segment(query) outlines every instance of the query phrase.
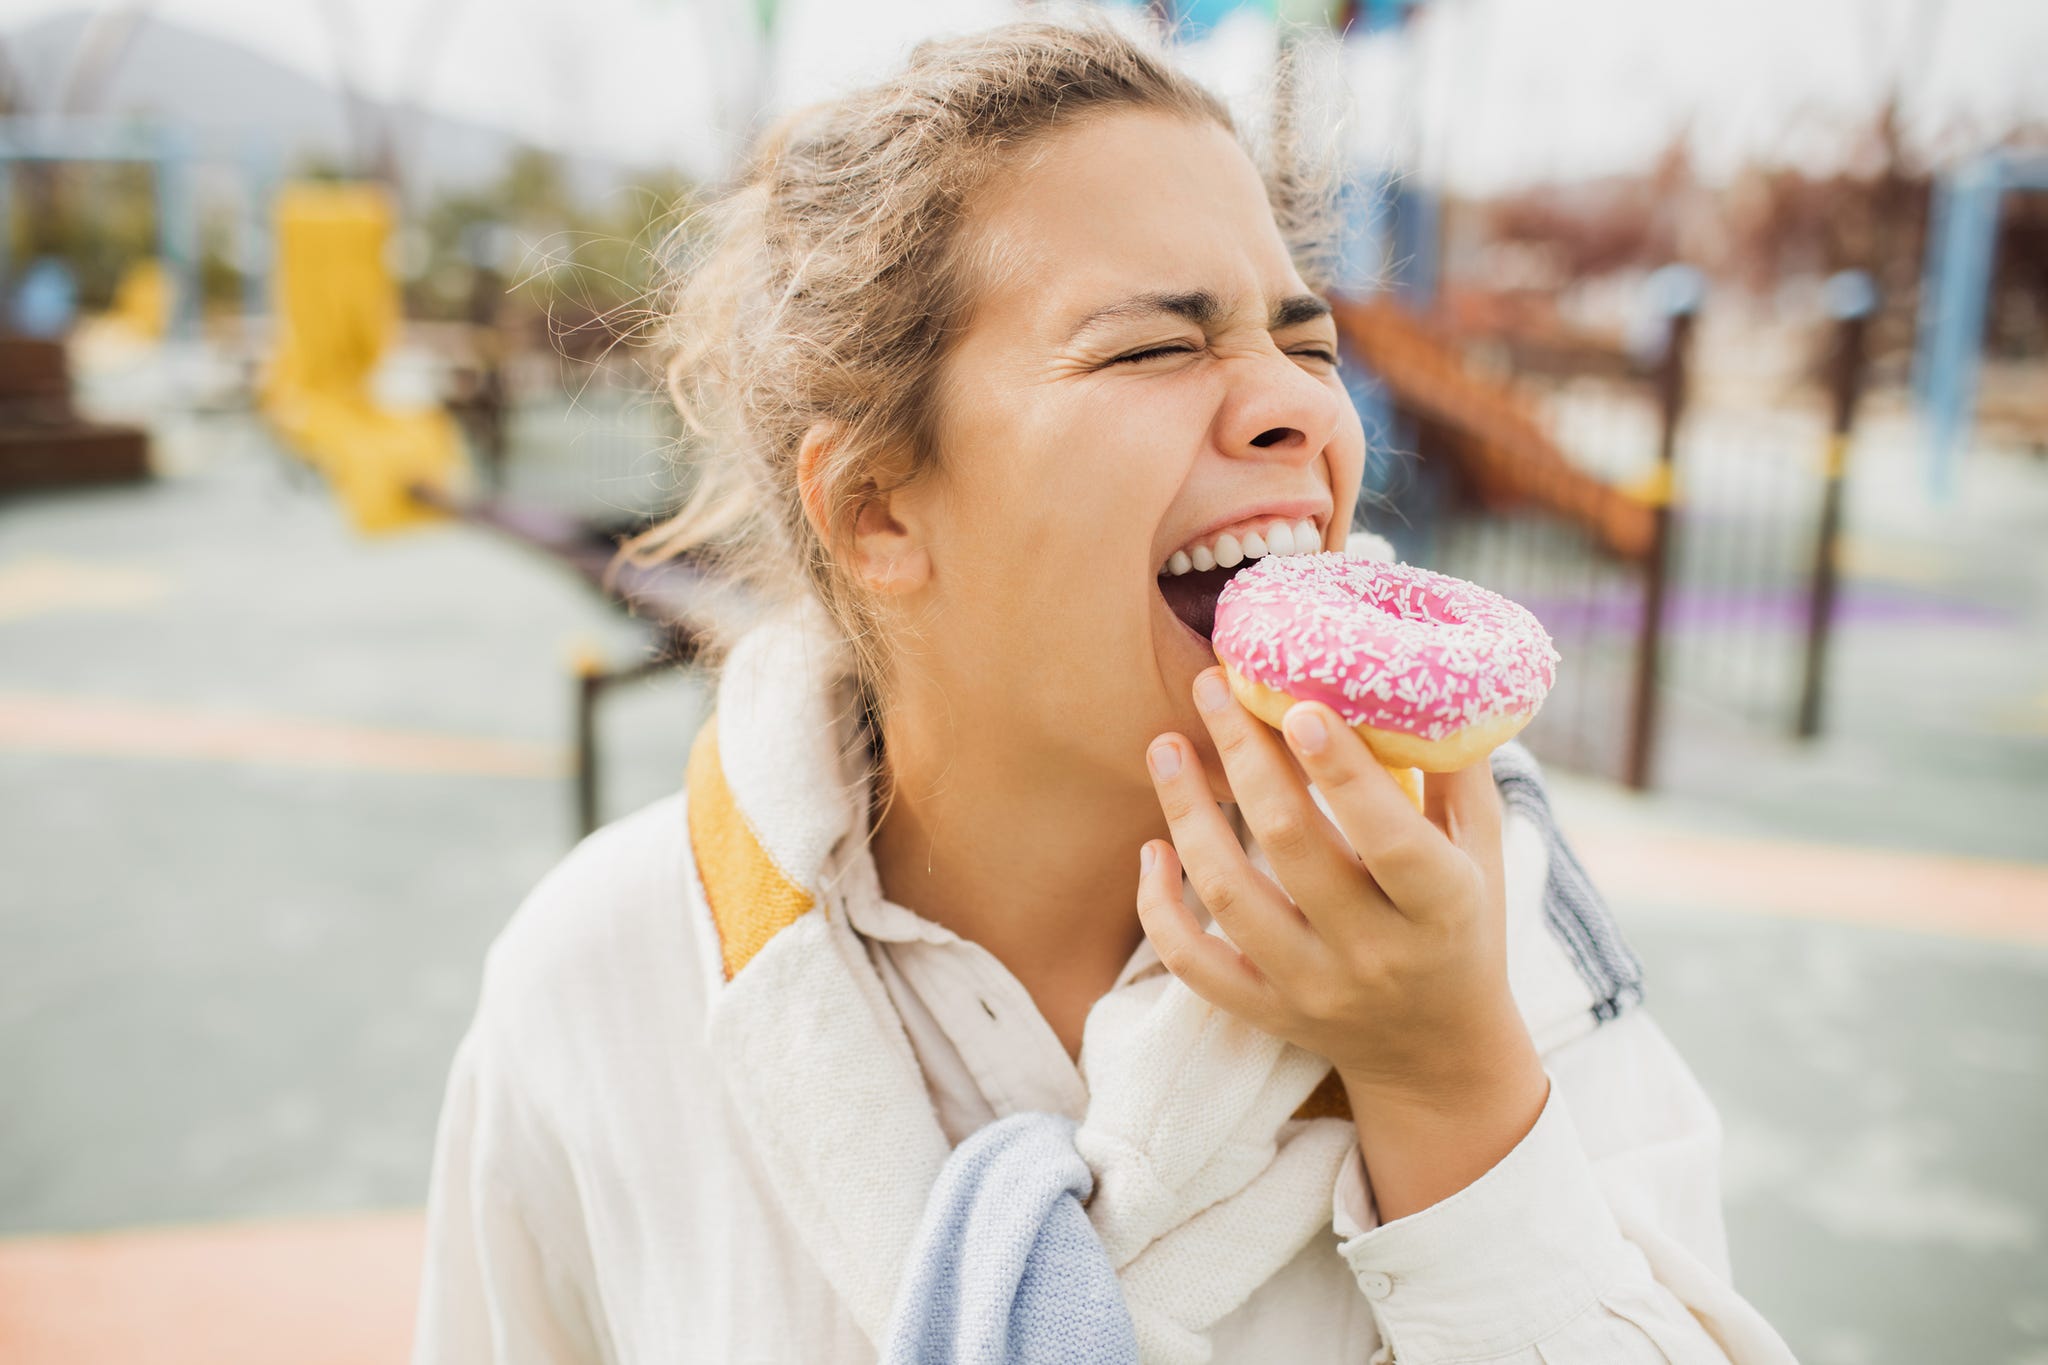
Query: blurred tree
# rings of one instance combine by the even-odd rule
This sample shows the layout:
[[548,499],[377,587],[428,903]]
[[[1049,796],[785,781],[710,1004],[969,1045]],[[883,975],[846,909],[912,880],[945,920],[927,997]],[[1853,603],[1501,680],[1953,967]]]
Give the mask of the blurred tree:
[[237,214],[224,205],[208,205],[201,218],[199,233],[199,284],[203,308],[239,311],[246,297],[240,239],[241,228]]
[[529,146],[515,151],[498,183],[496,197],[513,220],[527,223],[568,221],[576,213],[567,187],[560,158],[552,152]]
[[2011,194],[2005,203],[1995,259],[1997,271],[1987,328],[1987,351],[2003,359],[2027,359],[2048,356],[2048,194]]
[[447,193],[431,201],[417,220],[424,232],[425,260],[409,303],[417,316],[483,322],[478,280],[503,295],[495,322],[534,339],[576,350],[605,345],[633,328],[659,281],[658,251],[663,237],[695,199],[696,187],[677,171],[661,170],[637,177],[630,186],[596,198],[577,193],[559,156],[530,146],[515,153],[498,179],[479,189]]
[[9,257],[19,263],[48,256],[63,260],[74,277],[80,307],[102,309],[111,301],[122,271],[133,261],[154,255],[157,249],[156,188],[151,167],[140,163],[94,163],[26,162],[15,169],[29,205],[8,227],[12,234]]

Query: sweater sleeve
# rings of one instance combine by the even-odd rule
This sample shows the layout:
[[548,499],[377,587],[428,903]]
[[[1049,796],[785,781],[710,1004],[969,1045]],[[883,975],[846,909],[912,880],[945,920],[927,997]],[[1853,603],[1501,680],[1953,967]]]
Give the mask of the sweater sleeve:
[[1447,1365],[1484,1360],[1491,1365],[1690,1365],[1796,1365],[1782,1339],[1732,1287],[1720,1207],[1718,1118],[1697,1080],[1647,1012],[1639,1007],[1544,1056],[1550,1094],[1532,1130],[1496,1166],[1462,1191],[1406,1217],[1378,1226],[1361,1157],[1355,1146],[1338,1181],[1333,1215],[1341,1253],[1370,1303],[1384,1343],[1374,1365]]
[[502,1068],[484,1018],[480,1016],[456,1052],[439,1126],[428,1205],[425,1258],[413,1354],[414,1365],[579,1365],[605,1360],[574,1280],[560,1269],[582,1242],[578,1222],[556,1194],[565,1185]]

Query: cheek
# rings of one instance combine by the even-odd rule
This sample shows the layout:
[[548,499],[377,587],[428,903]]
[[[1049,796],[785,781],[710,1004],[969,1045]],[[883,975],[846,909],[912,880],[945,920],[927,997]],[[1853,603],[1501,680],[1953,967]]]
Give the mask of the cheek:
[[973,437],[959,445],[962,525],[969,542],[961,548],[979,560],[1022,566],[1004,581],[1020,581],[1073,604],[1071,589],[1087,589],[1107,598],[1117,586],[1149,579],[1153,539],[1160,521],[1185,480],[1191,451],[1198,449],[1203,428],[1191,394],[1176,402],[1133,386],[1105,386],[1095,392],[1009,405],[973,424]]
[[[942,431],[941,509],[934,545],[937,576],[920,632],[954,705],[995,719],[1048,754],[1141,755],[1144,738],[1132,718],[1146,711],[1145,681],[1154,677],[1151,544],[1186,470],[1173,468],[1173,438],[1162,424],[1173,415],[1148,402],[1123,401],[1138,386],[1051,382],[985,365],[952,388]],[[1121,762],[1142,783],[1142,758]]]
[[1366,449],[1366,440],[1360,419],[1349,397],[1340,387],[1339,394],[1342,404],[1343,425],[1330,448],[1330,479],[1336,505],[1333,523],[1344,528],[1351,525],[1362,483]]
[[[1153,560],[1156,529],[1185,481],[1190,451],[1199,448],[1200,429],[1185,404],[1169,405],[1104,393],[1096,402],[1008,404],[998,420],[987,409],[947,447],[952,510],[946,534],[952,572],[941,574],[941,610],[966,649],[959,665],[984,676],[981,684],[1012,693],[1010,706],[1069,732],[1127,719],[1138,699],[1131,692],[1156,677]],[[999,676],[1031,678],[1021,694],[994,680]]]

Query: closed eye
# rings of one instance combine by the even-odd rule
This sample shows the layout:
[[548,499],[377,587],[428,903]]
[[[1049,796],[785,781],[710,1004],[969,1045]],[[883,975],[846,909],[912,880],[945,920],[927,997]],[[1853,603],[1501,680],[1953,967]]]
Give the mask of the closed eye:
[[[1192,353],[1199,348],[1184,344],[1150,348],[1116,357],[1109,364],[1131,363],[1167,355]],[[1313,347],[1289,352],[1293,355],[1318,359],[1334,367],[1341,366],[1341,359],[1334,351],[1319,347]]]
[[1118,364],[1139,361],[1163,355],[1193,353],[1196,348],[1185,344],[1155,347],[1117,357],[1109,363]]

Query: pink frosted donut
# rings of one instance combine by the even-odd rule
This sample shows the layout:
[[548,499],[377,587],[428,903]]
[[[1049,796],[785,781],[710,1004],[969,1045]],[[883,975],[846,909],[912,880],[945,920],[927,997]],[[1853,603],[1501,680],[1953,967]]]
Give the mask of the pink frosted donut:
[[1535,713],[1553,683],[1558,656],[1546,631],[1526,608],[1470,582],[1410,566],[1338,552],[1301,556],[1268,556],[1231,578],[1219,597],[1211,642],[1234,691],[1247,708],[1275,727],[1295,700],[1320,700],[1351,724],[1386,766],[1448,772],[1467,766],[1513,736]]

